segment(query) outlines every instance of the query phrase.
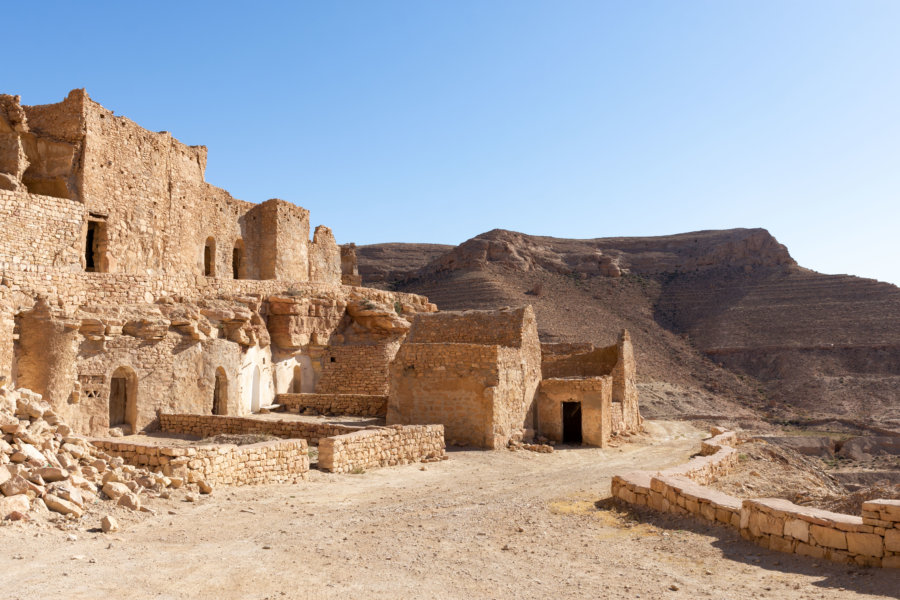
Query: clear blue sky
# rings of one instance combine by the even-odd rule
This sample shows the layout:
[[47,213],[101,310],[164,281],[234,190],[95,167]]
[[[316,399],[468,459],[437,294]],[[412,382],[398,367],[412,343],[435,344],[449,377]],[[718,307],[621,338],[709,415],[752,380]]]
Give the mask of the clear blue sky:
[[94,100],[152,130],[169,130],[182,142],[209,146],[207,180],[248,201],[284,198],[311,209],[313,223],[332,226],[340,242],[459,242],[494,228],[573,238],[664,234],[711,228],[765,227],[787,246],[800,264],[827,273],[852,273],[900,284],[900,2],[894,0],[534,1],[522,0],[246,2],[35,2],[4,4],[2,92],[20,94],[26,104],[56,102],[72,88],[85,87]]

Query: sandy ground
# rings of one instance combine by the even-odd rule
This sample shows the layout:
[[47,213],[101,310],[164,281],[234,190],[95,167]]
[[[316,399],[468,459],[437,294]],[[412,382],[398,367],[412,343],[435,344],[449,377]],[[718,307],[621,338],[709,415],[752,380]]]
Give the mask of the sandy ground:
[[361,475],[336,476],[315,472],[307,484],[220,489],[196,503],[156,499],[149,504],[161,514],[128,521],[121,532],[77,531],[73,542],[66,532],[22,523],[0,528],[0,588],[5,598],[214,598],[218,599],[443,598],[851,598],[900,597],[900,571],[850,567],[770,552],[745,542],[730,530],[647,514],[641,523],[628,514],[603,508],[611,474],[629,469],[664,467],[684,461],[697,447],[700,432],[683,423],[651,424],[659,438],[614,449],[560,449],[553,453],[456,451],[444,462],[371,471]]

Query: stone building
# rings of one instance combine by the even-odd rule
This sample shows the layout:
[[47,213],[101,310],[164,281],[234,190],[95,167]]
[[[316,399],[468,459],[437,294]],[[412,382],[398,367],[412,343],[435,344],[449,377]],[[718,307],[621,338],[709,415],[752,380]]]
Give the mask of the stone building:
[[390,368],[391,381],[387,415],[388,424],[443,423],[448,443],[489,448],[505,447],[510,441],[529,440],[536,435],[558,442],[606,446],[612,435],[640,431],[642,422],[638,408],[633,351],[629,335],[624,330],[616,345],[598,349],[589,344],[540,344],[534,311],[529,307],[491,311],[443,312],[417,315]]
[[127,432],[154,428],[159,411],[239,415],[259,410],[281,392],[326,390],[387,395],[387,368],[409,324],[405,316],[436,309],[424,297],[359,287],[353,248],[341,250],[327,226],[316,227],[311,241],[309,211],[277,198],[258,204],[238,200],[204,180],[206,147],[182,145],[167,132],[153,133],[93,102],[83,90],[74,90],[59,104],[24,106],[16,96],[0,95],[0,299],[0,380],[41,393],[64,419],[82,433],[100,434],[117,427]]
[[604,447],[612,435],[641,431],[642,419],[639,411],[635,375],[635,361],[629,333],[623,330],[617,344],[606,347],[597,348],[590,344],[542,344],[542,378],[537,401],[537,412],[540,434],[551,440],[568,443],[581,443]]

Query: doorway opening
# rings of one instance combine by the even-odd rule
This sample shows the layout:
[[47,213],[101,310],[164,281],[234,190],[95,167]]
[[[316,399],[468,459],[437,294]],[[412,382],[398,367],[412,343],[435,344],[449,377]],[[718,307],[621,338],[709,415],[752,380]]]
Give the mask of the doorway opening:
[[136,425],[137,415],[136,397],[137,393],[137,383],[134,371],[128,367],[120,367],[113,372],[110,381],[109,408],[109,428],[120,427],[128,433],[133,433]]
[[562,402],[563,429],[563,443],[570,444],[582,444],[582,419],[581,402]]
[[295,365],[293,370],[292,389],[292,393],[298,394],[302,392],[302,369],[300,365]]
[[107,272],[108,266],[106,258],[107,242],[107,225],[105,221],[95,220],[88,220],[85,241],[85,272]]
[[206,240],[204,248],[204,275],[208,277],[215,277],[215,239],[211,237]]
[[244,253],[244,245],[242,240],[237,240],[233,249],[232,258],[232,263],[233,279],[241,279],[245,278]]
[[213,394],[212,415],[223,415],[227,414],[227,377],[222,366],[216,370],[215,377]]

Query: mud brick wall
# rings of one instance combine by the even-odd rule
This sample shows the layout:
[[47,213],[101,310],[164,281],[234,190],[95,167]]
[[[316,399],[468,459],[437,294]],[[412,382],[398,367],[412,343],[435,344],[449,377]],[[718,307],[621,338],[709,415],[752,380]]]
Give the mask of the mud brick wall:
[[398,343],[346,345],[329,347],[322,359],[322,374],[316,386],[316,394],[332,394],[387,395],[389,390],[389,366],[399,347]]
[[320,469],[338,473],[346,473],[358,470],[406,464],[427,459],[435,459],[443,456],[445,449],[443,425],[397,426],[373,428],[320,440],[318,464]]
[[703,454],[680,466],[655,474],[641,471],[614,476],[611,486],[612,496],[628,503],[664,512],[694,516],[736,528],[744,538],[768,549],[863,566],[900,568],[900,500],[874,500],[863,504],[863,517],[848,515],[796,505],[784,499],[741,499],[704,487],[699,483],[708,483],[733,468],[737,460],[736,450],[724,444],[735,443],[734,432],[726,432],[704,442],[702,449]]
[[162,432],[192,435],[205,438],[220,434],[265,434],[288,439],[304,439],[311,445],[317,445],[324,438],[358,431],[363,428],[358,427],[300,421],[276,420],[268,420],[210,415],[176,414],[164,414],[160,414],[160,428]]
[[178,477],[189,483],[204,481],[212,485],[232,486],[277,483],[293,483],[308,479],[309,461],[307,444],[304,439],[274,441],[242,446],[230,444],[200,445],[188,447],[142,444],[116,440],[92,440],[95,445],[112,455],[121,457],[126,463],[136,466],[145,467],[170,477]]
[[275,402],[284,406],[287,412],[294,413],[301,413],[307,408],[311,408],[323,414],[328,413],[340,415],[347,415],[371,417],[385,417],[388,397],[384,395],[324,394],[300,393],[302,394],[278,394]]

